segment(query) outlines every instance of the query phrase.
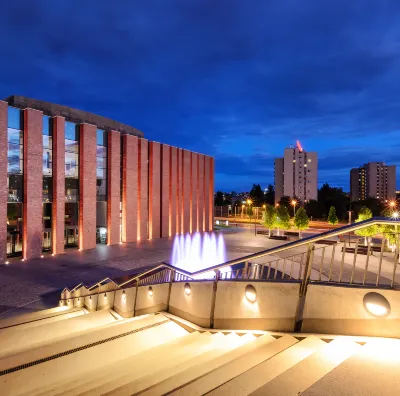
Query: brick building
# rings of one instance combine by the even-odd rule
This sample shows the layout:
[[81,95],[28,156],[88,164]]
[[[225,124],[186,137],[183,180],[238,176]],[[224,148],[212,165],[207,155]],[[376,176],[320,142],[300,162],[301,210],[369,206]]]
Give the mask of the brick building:
[[7,256],[22,255],[24,259],[39,258],[44,250],[57,254],[63,253],[66,247],[78,247],[82,250],[94,248],[97,243],[115,244],[153,238],[170,237],[177,234],[213,230],[214,158],[145,139],[141,131],[110,119],[67,107],[18,96],[12,96],[0,102],[0,262],[4,262]]

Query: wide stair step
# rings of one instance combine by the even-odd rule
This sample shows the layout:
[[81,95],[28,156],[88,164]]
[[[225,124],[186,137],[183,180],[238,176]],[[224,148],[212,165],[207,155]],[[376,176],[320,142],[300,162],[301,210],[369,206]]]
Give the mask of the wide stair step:
[[58,307],[49,309],[20,315],[13,317],[2,319],[0,319],[0,329],[12,328],[16,328],[22,325],[35,322],[41,322],[53,318],[62,318],[67,315],[73,316],[73,313],[83,314],[84,310],[81,308],[72,308],[68,309],[67,307]]
[[242,344],[240,337],[234,333],[224,336],[221,332],[212,336],[209,344],[204,348],[202,353],[198,354],[196,349],[180,359],[175,360],[170,364],[165,364],[158,370],[153,372],[149,371],[145,376],[115,389],[108,394],[113,395],[119,395],[144,394],[161,394],[166,393],[155,389],[159,383],[172,377],[181,374],[182,371],[197,365],[207,365],[214,359],[234,349]]
[[16,331],[12,328],[4,329],[0,338],[0,359],[34,348],[37,348],[53,342],[58,339],[62,339],[67,336],[71,336],[72,334],[116,321],[116,318],[111,314],[109,310],[104,310],[59,321],[45,324],[28,329],[29,335],[22,331]]
[[148,365],[157,357],[162,356],[170,359],[174,356],[173,353],[179,351],[184,351],[186,347],[196,341],[202,334],[198,332],[194,332],[154,347],[149,352],[146,348],[143,352],[133,353],[127,357],[123,356],[111,365],[107,364],[99,369],[92,370],[84,375],[77,374],[73,378],[69,378],[56,389],[53,388],[54,395],[74,395],[92,390],[97,387],[101,387],[112,380],[122,377],[130,373],[138,365],[139,367],[144,364]]
[[272,379],[263,386],[250,394],[252,395],[291,396],[297,396],[337,366],[360,350],[361,346],[353,341],[345,339],[337,339],[318,349],[308,357],[292,367],[284,371],[283,373]]
[[337,395],[356,396],[365,395],[396,396],[400,395],[400,340],[391,339],[369,340],[359,352],[343,362],[303,392],[301,396],[326,396]]
[[209,392],[232,379],[284,350],[297,343],[297,339],[289,335],[285,335],[278,339],[268,335],[263,335],[252,342],[248,344],[248,350],[242,354],[239,352],[236,357],[234,351],[231,354],[232,359],[226,362],[220,361],[221,365],[215,368],[207,374],[200,377],[198,379],[183,386],[171,393],[175,395],[203,395]]
[[[254,341],[257,338],[249,332],[244,335],[239,337],[239,341],[236,338],[232,341],[235,342],[235,348],[231,348],[223,353],[219,354],[211,355],[211,351],[209,357],[212,359],[207,359],[207,365],[202,361],[197,361],[191,367],[187,367],[182,371],[163,380],[157,379],[157,383],[150,387],[145,391],[140,394],[143,395],[160,395],[168,393],[184,385],[232,360],[237,356],[240,356],[246,353],[249,349],[248,344]],[[207,353],[203,356],[206,357]]]
[[[121,332],[121,328],[126,328],[126,324],[122,323],[118,326],[114,326],[101,334],[102,338],[97,337],[98,342],[93,344],[93,334],[88,334],[86,339],[89,343],[67,353],[56,356],[52,355],[49,360],[25,368],[0,377],[0,388],[4,394],[12,394],[14,389],[18,389],[19,394],[34,395],[42,393],[57,386],[62,382],[71,378],[78,373],[85,375],[106,365],[111,364],[124,357],[147,350],[187,334],[188,332],[162,315],[155,315],[139,320],[131,321],[130,325],[134,324],[136,328],[126,333]],[[103,338],[106,333],[114,335],[110,338]],[[70,340],[69,344],[79,341],[80,340]]]
[[198,359],[201,355],[219,347],[224,344],[224,335],[220,333],[212,335],[208,332],[202,334],[199,338],[190,343],[185,348],[172,348],[168,354],[161,355],[154,353],[143,365],[143,360],[135,362],[130,366],[130,370],[123,376],[119,376],[106,383],[101,384],[87,392],[83,393],[85,396],[103,394],[110,392],[110,394],[130,394],[135,393],[135,389],[145,389],[146,385],[150,386],[155,377],[161,378],[163,370],[169,369],[171,371],[179,369],[179,366],[188,362],[193,359]]

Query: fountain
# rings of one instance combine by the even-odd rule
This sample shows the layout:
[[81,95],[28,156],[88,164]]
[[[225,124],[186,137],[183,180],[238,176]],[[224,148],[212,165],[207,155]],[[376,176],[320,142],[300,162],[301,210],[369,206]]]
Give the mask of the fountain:
[[[208,233],[200,234],[198,232],[192,235],[188,234],[175,236],[173,246],[171,262],[172,265],[190,272],[195,272],[204,269],[226,262],[226,252],[224,239],[222,233],[219,233],[217,237],[215,233]],[[195,277],[197,279],[213,279],[215,274],[214,270]],[[229,266],[221,269],[221,272],[227,272],[231,270]]]

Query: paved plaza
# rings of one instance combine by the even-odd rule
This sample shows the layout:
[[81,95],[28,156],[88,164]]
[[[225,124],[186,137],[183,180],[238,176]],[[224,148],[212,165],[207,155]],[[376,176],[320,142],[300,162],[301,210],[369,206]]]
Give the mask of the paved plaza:
[[[89,286],[105,277],[116,277],[127,274],[142,267],[170,260],[173,243],[173,238],[165,238],[113,246],[97,245],[96,249],[89,251],[67,250],[65,254],[54,257],[45,254],[43,259],[23,261],[19,258],[11,259],[10,264],[0,266],[0,316],[4,317],[55,306],[58,302],[60,291],[65,287],[73,287],[82,281]],[[280,245],[281,241],[271,240],[262,235],[254,236],[254,229],[237,227],[221,230],[224,234],[228,260],[235,259],[253,253]],[[367,256],[358,255],[355,262],[353,254],[346,254],[343,268],[342,281],[349,282],[354,267],[354,279],[358,283],[362,280]],[[393,271],[393,254],[385,253],[382,264],[382,277],[381,282],[389,286]],[[379,253],[369,258],[367,282],[371,284],[375,282],[379,259]],[[292,249],[277,256],[269,256],[254,261],[261,263],[271,262],[277,258],[305,252],[306,247]],[[337,244],[334,256],[332,276],[333,280],[337,280],[341,261],[341,244]],[[321,280],[327,280],[331,258],[332,247],[326,247],[324,255]],[[314,256],[312,278],[318,281],[322,252],[320,244]],[[294,274],[298,272],[301,255],[297,255],[294,260]],[[396,283],[400,285],[400,269],[396,269]]]

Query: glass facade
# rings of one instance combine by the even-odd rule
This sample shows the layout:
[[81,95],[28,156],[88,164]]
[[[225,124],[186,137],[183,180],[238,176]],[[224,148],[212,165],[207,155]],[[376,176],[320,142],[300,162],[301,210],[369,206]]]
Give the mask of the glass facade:
[[42,166],[43,176],[43,240],[42,242],[43,250],[51,250],[51,227],[52,207],[53,189],[52,166],[52,144],[53,140],[52,125],[52,119],[47,116],[43,116],[42,128],[43,150]]
[[96,151],[96,177],[97,181],[96,188],[96,237],[97,243],[106,243],[107,235],[107,132],[103,130],[97,129],[97,134],[96,138],[97,142]]
[[79,126],[70,122],[65,122],[65,191],[66,195],[65,212],[65,247],[78,247],[78,224],[79,202],[79,132],[80,134]]
[[23,125],[23,114],[18,108],[8,107],[8,128],[7,132],[8,142],[8,151],[7,155],[8,175],[7,181],[8,186],[7,221],[7,255],[12,256],[22,254],[23,215]]

